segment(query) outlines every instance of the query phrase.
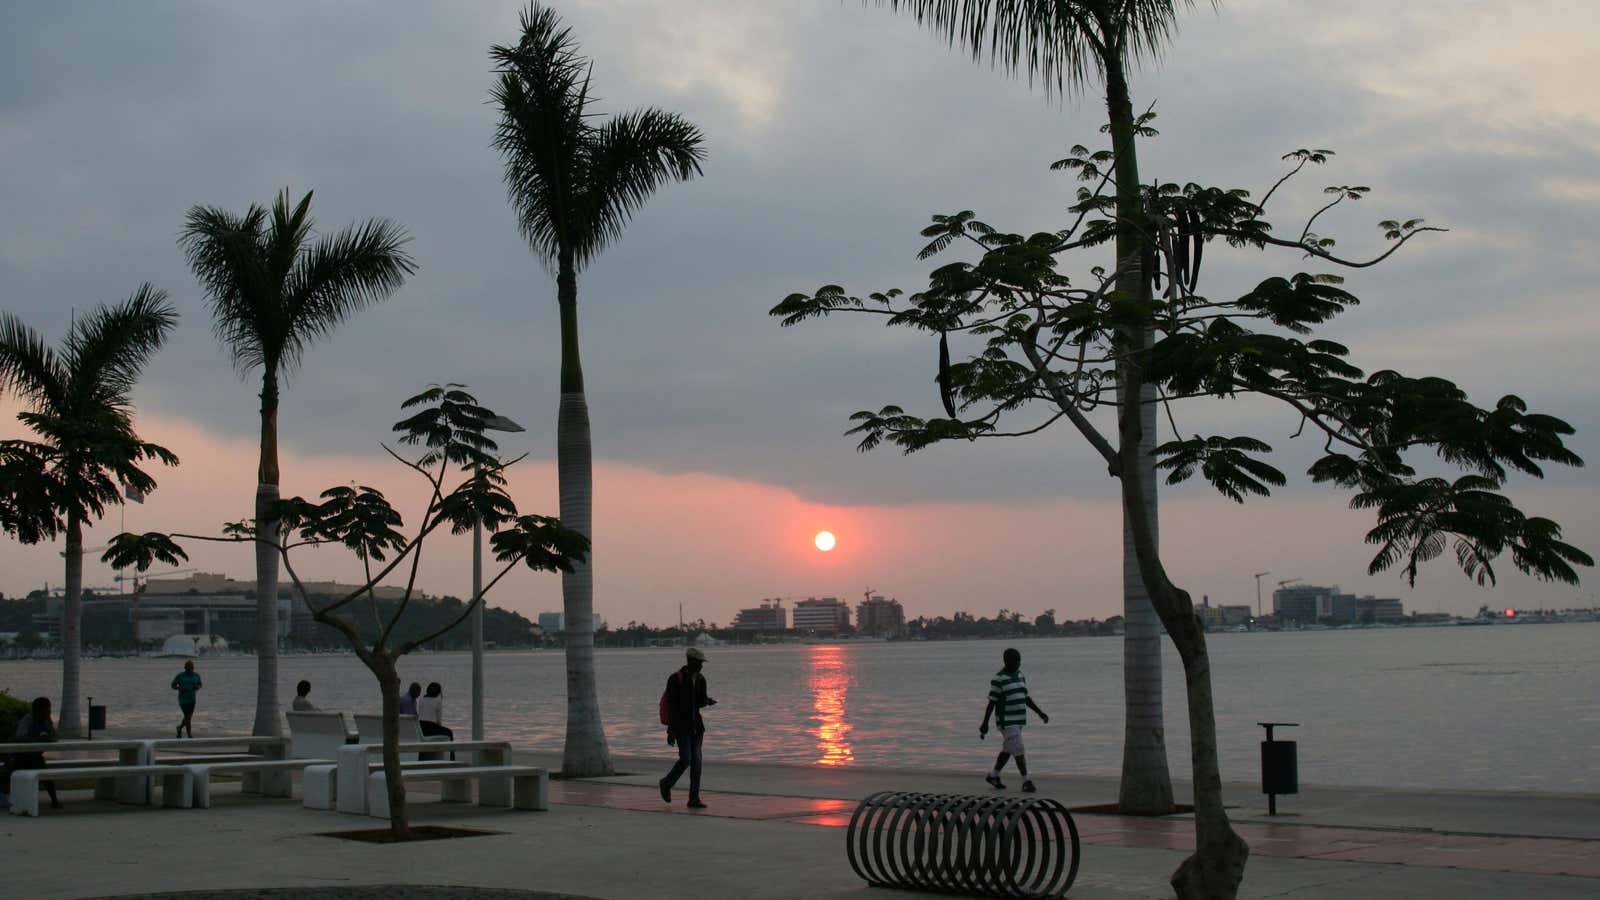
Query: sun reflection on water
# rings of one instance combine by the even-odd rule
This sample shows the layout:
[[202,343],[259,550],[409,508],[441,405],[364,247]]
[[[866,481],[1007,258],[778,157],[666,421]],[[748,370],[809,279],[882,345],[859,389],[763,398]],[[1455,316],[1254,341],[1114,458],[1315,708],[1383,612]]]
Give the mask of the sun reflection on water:
[[820,756],[816,763],[825,766],[839,766],[853,763],[854,752],[847,738],[853,727],[845,719],[847,693],[852,681],[852,675],[847,666],[847,654],[839,646],[817,645],[808,649],[809,684],[813,699],[812,727],[807,732],[817,739]]

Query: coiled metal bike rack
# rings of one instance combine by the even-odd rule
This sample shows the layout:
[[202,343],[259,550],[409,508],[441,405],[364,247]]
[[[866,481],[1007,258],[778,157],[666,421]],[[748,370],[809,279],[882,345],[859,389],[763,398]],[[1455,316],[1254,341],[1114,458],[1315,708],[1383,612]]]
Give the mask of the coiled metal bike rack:
[[848,859],[853,870],[872,886],[1015,898],[1060,898],[1074,882],[1079,866],[1079,836],[1068,809],[1054,800],[997,796],[974,796],[880,791],[859,803],[847,830]]

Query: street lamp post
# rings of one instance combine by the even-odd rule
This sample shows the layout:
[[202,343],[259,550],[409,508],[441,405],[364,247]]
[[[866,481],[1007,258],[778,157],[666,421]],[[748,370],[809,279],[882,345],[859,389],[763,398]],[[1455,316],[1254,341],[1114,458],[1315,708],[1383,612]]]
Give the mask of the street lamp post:
[[[471,732],[473,740],[484,740],[484,684],[483,661],[484,635],[484,612],[481,594],[482,586],[481,522],[475,521],[473,531],[472,576],[472,597],[473,607],[471,616],[472,650],[471,681]],[[485,429],[506,432],[524,432],[524,428],[505,416],[496,415],[485,421]],[[481,471],[475,465],[475,474]]]

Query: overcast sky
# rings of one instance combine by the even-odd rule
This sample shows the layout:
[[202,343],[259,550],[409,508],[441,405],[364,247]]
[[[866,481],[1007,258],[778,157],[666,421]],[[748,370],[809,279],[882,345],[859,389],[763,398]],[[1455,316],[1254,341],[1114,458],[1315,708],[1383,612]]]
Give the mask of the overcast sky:
[[[857,291],[921,287],[932,264],[914,259],[928,214],[967,209],[1010,231],[1060,228],[1075,183],[1047,168],[1074,143],[1095,144],[1105,112],[1099,87],[1058,99],[952,50],[904,16],[849,0],[609,0],[556,4],[592,59],[599,112],[654,105],[680,112],[707,133],[705,177],[663,189],[580,279],[580,318],[596,460],[596,609],[610,621],[727,620],[761,596],[892,594],[914,615],[1007,609],[1101,617],[1120,611],[1120,526],[1113,482],[1073,433],[932,449],[907,458],[890,449],[859,455],[843,432],[853,411],[893,403],[934,415],[934,344],[851,318],[783,330],[765,312],[786,294],[836,282]],[[466,381],[485,403],[529,427],[504,446],[531,453],[513,481],[523,509],[554,514],[558,349],[553,281],[520,241],[491,148],[488,45],[515,40],[519,3],[31,4],[11,8],[0,42],[0,304],[58,341],[73,310],[128,296],[143,280],[169,291],[184,318],[138,390],[141,433],[184,457],[146,505],[129,508],[128,528],[206,528],[250,514],[259,380],[241,380],[212,338],[203,299],[174,240],[187,208],[200,202],[240,210],[285,188],[316,191],[313,212],[324,230],[374,216],[404,224],[420,269],[399,293],[312,348],[286,386],[280,420],[285,492],[309,494],[354,478],[418,500],[401,471],[377,451],[405,396],[431,381]],[[1453,230],[1413,242],[1388,265],[1349,274],[1363,304],[1330,329],[1365,366],[1454,377],[1484,405],[1509,392],[1578,426],[1577,452],[1597,455],[1595,236],[1600,230],[1600,99],[1589,78],[1600,13],[1593,0],[1234,1],[1184,16],[1171,52],[1136,75],[1135,105],[1156,104],[1160,138],[1141,147],[1144,177],[1263,189],[1282,171],[1281,154],[1299,147],[1335,148],[1334,162],[1290,185],[1274,218],[1285,230],[1335,183],[1372,185],[1372,197],[1318,225],[1353,257],[1382,250],[1376,220],[1420,216]],[[1416,610],[1593,603],[1592,588],[1542,585],[1508,571],[1494,593],[1472,586],[1442,560],[1410,591],[1397,575],[1365,576],[1367,516],[1345,509],[1347,497],[1295,480],[1275,498],[1239,508],[1196,483],[1163,492],[1162,535],[1167,565],[1181,585],[1216,602],[1254,602],[1254,571],[1404,598]],[[1512,488],[1529,513],[1554,516],[1581,548],[1600,548],[1594,478],[1580,469]],[[1296,421],[1264,406],[1211,405],[1179,411],[1181,427],[1256,434],[1279,448],[1282,467],[1297,474],[1318,448],[1289,443]],[[0,541],[0,590],[12,594],[62,579],[58,547],[24,547]],[[1290,256],[1214,254],[1208,289],[1221,295],[1304,265]],[[450,539],[429,553],[420,582],[431,592],[467,593],[467,543]],[[490,601],[528,613],[559,607],[556,579],[515,576]],[[248,550],[197,550],[194,565],[249,578]],[[354,577],[354,566],[325,550],[301,566],[317,577]],[[837,531],[840,549],[826,556],[809,547],[821,528]],[[14,404],[0,400],[0,435],[19,435]],[[107,586],[112,574],[91,560],[86,583]],[[90,546],[118,530],[116,513]]]

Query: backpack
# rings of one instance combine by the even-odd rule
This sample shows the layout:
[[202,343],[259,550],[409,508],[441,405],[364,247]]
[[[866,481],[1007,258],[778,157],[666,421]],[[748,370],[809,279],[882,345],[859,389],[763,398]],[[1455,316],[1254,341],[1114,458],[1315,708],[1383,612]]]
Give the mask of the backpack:
[[[659,702],[659,723],[669,727],[672,723],[672,702],[669,689],[664,689]],[[673,677],[677,679],[678,683],[682,684],[682,670],[675,672]]]

